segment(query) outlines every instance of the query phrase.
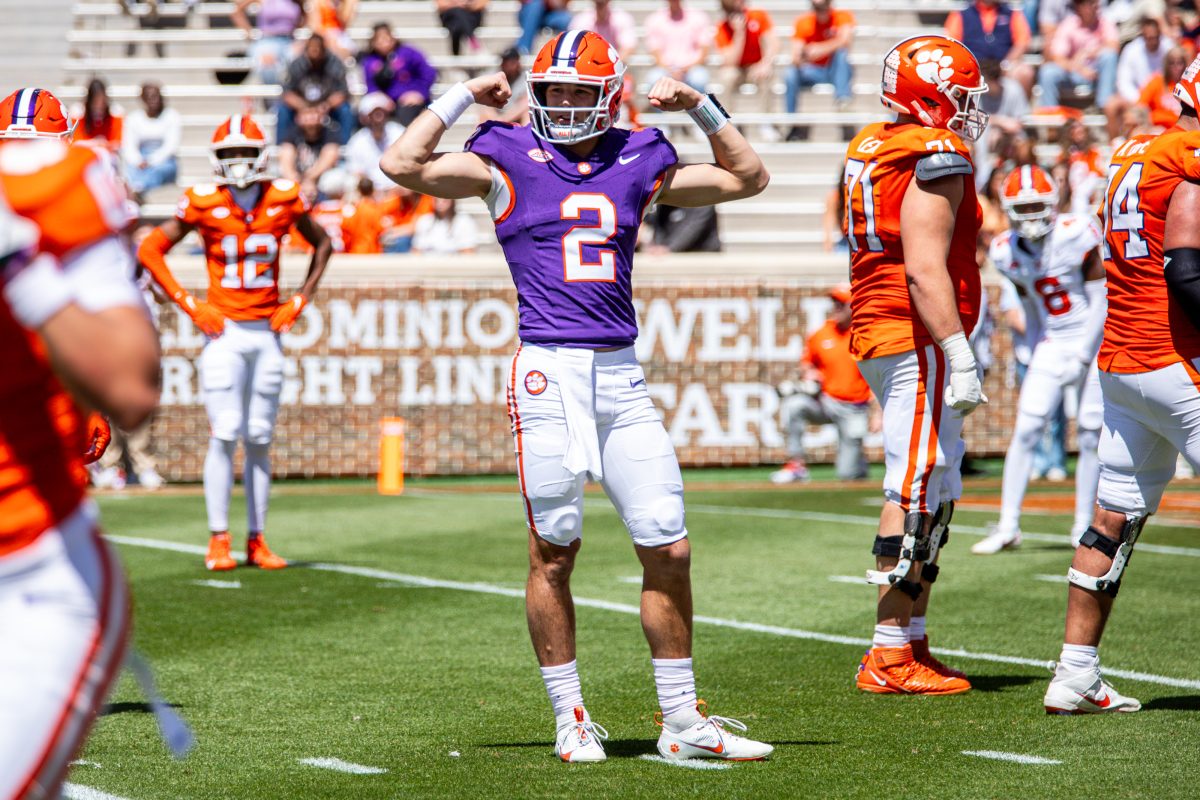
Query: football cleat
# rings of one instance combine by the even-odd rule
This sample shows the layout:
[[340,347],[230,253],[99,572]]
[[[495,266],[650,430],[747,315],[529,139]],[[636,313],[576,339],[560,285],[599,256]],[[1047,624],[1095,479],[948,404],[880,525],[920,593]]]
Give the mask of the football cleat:
[[872,693],[892,694],[954,695],[971,690],[970,681],[948,675],[942,675],[915,659],[912,646],[907,645],[900,647],[874,647],[867,651],[860,663],[856,680],[859,690]]
[[1141,709],[1141,703],[1136,699],[1120,695],[1113,687],[1103,680],[1098,669],[1080,672],[1068,672],[1060,664],[1044,695],[1044,707],[1047,714],[1070,715],[1136,712]]
[[1020,548],[1022,539],[1020,530],[1004,531],[997,526],[993,525],[990,532],[985,538],[974,544],[971,548],[972,554],[987,555],[996,554],[1003,550]]
[[921,639],[910,642],[915,660],[926,667],[941,675],[966,680],[968,676],[960,670],[948,666],[932,655],[929,645],[928,635]]
[[811,478],[809,471],[806,466],[800,464],[794,461],[789,461],[780,469],[772,473],[770,477],[771,481],[776,484],[784,484],[794,482],[808,482]]
[[608,732],[602,726],[593,722],[582,707],[574,707],[575,720],[559,727],[556,733],[555,753],[562,761],[572,763],[596,763],[605,761],[607,757],[600,741],[608,739]]
[[704,719],[680,731],[673,731],[661,721],[661,715],[656,713],[656,722],[662,729],[657,745],[658,752],[665,758],[675,760],[694,758],[714,758],[737,761],[763,760],[774,751],[774,746],[732,733],[730,728],[746,732],[747,726],[738,720],[715,715],[709,716],[705,714],[706,703],[701,699],[697,704],[697,709]]
[[205,561],[206,570],[215,571],[225,571],[234,569],[237,565],[231,554],[231,540],[228,533],[211,536]]
[[249,538],[247,544],[247,565],[269,570],[280,569],[287,567],[288,563],[285,559],[273,553],[268,546],[264,536],[260,535]]

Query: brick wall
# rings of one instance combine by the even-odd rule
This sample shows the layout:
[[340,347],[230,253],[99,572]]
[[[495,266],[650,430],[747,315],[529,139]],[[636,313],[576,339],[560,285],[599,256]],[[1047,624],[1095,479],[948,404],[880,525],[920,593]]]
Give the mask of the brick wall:
[[[515,293],[507,280],[423,281],[404,284],[327,287],[284,341],[288,367],[273,454],[273,468],[279,475],[373,475],[377,464],[379,419],[391,415],[407,419],[407,472],[420,475],[512,471],[512,447],[504,399],[504,380],[516,342]],[[746,465],[782,462],[784,438],[774,385],[794,375],[805,332],[822,323],[828,302],[819,287],[766,278],[746,281],[642,282],[636,292],[641,322],[638,352],[646,370],[649,386],[685,465]],[[184,314],[168,305],[159,314],[164,348],[164,398],[154,424],[161,471],[171,480],[199,480],[208,431],[195,364],[202,342]],[[971,452],[992,455],[1004,452],[1012,429],[1016,390],[1007,385],[1009,340],[999,331],[993,341],[997,360],[984,386],[992,404],[971,417],[966,428]],[[810,453],[816,462],[833,458],[832,440]]]

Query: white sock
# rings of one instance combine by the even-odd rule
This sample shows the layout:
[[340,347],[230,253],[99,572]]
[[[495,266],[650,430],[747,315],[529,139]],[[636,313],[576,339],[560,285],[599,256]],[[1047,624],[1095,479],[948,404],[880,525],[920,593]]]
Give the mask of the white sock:
[[911,620],[910,624],[907,628],[907,637],[910,642],[922,640],[926,634],[926,617],[922,616],[913,616]]
[[1074,526],[1080,529],[1086,529],[1090,524],[1094,514],[1098,488],[1098,482],[1100,466],[1097,451],[1100,434],[1097,430],[1082,429],[1077,431],[1077,443],[1080,450],[1076,466],[1076,505]]
[[1010,533],[1019,529],[1020,512],[1033,466],[1035,448],[1045,428],[1045,421],[1025,413],[1018,413],[1014,434],[1005,456],[1002,485],[1001,508],[998,527],[1001,531]]
[[229,513],[230,495],[233,484],[233,460],[237,441],[227,441],[211,438],[204,464],[203,474],[204,490],[209,527],[209,531],[227,531],[229,527]]
[[692,726],[703,719],[696,707],[697,701],[692,658],[683,659],[652,659],[654,678],[664,724],[670,726],[671,730],[678,732]]
[[245,444],[244,485],[247,507],[248,532],[261,532],[265,530],[265,526],[271,483],[269,452],[269,444]]
[[1072,672],[1079,672],[1090,671],[1099,669],[1098,647],[1080,645],[1064,644],[1060,655],[1059,664]]
[[878,647],[902,647],[908,644],[910,641],[905,629],[899,626],[886,625],[876,624],[873,640],[873,646]]
[[552,706],[557,728],[575,721],[574,708],[584,706],[576,660],[565,664],[539,668]]

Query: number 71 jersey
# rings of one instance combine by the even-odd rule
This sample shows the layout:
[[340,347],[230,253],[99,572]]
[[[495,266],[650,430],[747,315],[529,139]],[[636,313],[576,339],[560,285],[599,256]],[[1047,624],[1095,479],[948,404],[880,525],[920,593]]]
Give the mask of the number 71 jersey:
[[175,216],[182,222],[197,229],[203,241],[209,280],[206,300],[232,320],[253,320],[269,318],[279,303],[278,283],[280,243],[297,219],[308,211],[308,207],[296,184],[289,180],[260,181],[261,193],[256,207],[247,212],[238,205],[227,188],[211,184],[201,184],[187,190],[178,205]]
[[642,217],[661,189],[666,170],[678,161],[675,150],[657,128],[635,132],[613,128],[604,133],[586,159],[536,138],[529,127],[487,121],[470,137],[465,149],[487,158],[492,164],[492,189],[486,200],[518,293],[520,340],[532,344],[589,348],[630,346],[638,335],[631,282],[634,250]]
[[[983,216],[976,196],[969,152],[957,134],[914,124],[875,123],[864,128],[848,146],[843,185],[846,236],[851,252],[852,318],[852,352],[860,359],[895,355],[935,343],[913,305],[908,287],[900,226],[901,206],[913,177],[934,179],[950,176],[962,178],[964,192],[956,214],[946,266],[953,285],[957,310],[964,330],[970,335],[980,315],[981,284],[976,259],[976,240]],[[907,242],[908,246],[920,248],[924,243],[919,239]]]

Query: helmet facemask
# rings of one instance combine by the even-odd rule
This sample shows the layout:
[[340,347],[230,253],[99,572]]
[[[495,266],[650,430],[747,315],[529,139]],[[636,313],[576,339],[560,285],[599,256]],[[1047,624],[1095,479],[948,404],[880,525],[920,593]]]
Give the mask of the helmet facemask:
[[1031,241],[1039,241],[1047,236],[1053,228],[1057,214],[1055,203],[1049,198],[1037,196],[1004,201],[1003,206],[1013,228],[1017,230],[1021,237]]
[[265,145],[261,143],[243,142],[244,143],[213,145],[211,159],[219,183],[231,184],[240,189],[245,189],[251,184],[267,176],[266,169],[268,153]]
[[991,117],[979,107],[980,99],[987,91],[987,85],[981,79],[980,86],[971,89],[960,85],[949,85],[941,89],[958,110],[946,124],[946,128],[968,141],[976,141],[984,132]]
[[[604,77],[581,75],[574,72],[559,75],[552,69],[545,73],[528,73],[529,97],[532,130],[537,137],[551,143],[569,145],[600,136],[618,121],[623,81],[624,67],[618,62],[614,75]],[[578,107],[562,105],[550,106],[547,101],[548,88],[554,84],[580,85],[595,89],[598,95],[594,105]],[[566,124],[560,124],[555,119],[561,116],[567,116]]]

